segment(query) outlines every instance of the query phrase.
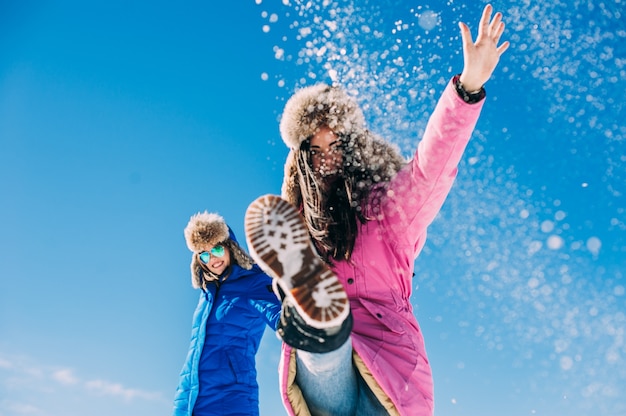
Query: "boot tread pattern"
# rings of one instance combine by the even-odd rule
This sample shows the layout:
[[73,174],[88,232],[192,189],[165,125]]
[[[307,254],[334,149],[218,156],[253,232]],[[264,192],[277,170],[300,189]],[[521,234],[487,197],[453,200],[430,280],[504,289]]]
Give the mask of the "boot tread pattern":
[[285,295],[291,298],[291,302],[304,321],[312,327],[321,329],[335,327],[342,324],[349,314],[349,301],[341,283],[333,272],[315,253],[308,232],[299,212],[288,202],[275,195],[265,195],[252,202],[248,208],[245,218],[245,233],[251,256],[266,273],[275,279]]

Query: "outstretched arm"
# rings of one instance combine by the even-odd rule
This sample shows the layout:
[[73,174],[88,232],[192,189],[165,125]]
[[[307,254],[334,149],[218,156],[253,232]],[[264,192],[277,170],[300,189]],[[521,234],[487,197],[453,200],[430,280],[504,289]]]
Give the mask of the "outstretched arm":
[[493,9],[492,5],[487,5],[484,9],[479,25],[476,41],[474,42],[468,26],[462,22],[459,23],[462,38],[463,48],[464,67],[460,77],[460,81],[464,89],[469,92],[479,90],[488,80],[496,67],[500,57],[508,48],[510,44],[507,40],[498,46],[505,25],[502,21],[502,13],[497,12],[491,20],[491,16]]
[[[480,99],[471,103],[463,97],[459,99],[458,88],[455,92],[455,85],[449,83],[430,118],[412,162],[400,171],[390,182],[389,187],[393,192],[387,192],[383,209],[388,213],[387,226],[400,240],[405,239],[410,246],[414,247],[416,255],[423,245],[426,229],[434,219],[442,206],[452,186],[457,173],[457,167],[477,121],[485,100]],[[498,47],[504,28],[501,13],[496,13],[491,21],[492,5],[486,5],[480,21],[477,40],[473,41],[467,24],[460,23],[463,44],[464,68],[460,78],[463,90],[468,94],[478,94],[495,69],[500,57],[509,46],[509,42],[504,42]]]

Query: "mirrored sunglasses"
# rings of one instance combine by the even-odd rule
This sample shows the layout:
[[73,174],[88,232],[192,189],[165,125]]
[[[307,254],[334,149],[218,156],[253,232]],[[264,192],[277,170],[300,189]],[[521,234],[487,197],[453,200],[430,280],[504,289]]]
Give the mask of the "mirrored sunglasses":
[[218,257],[218,258],[224,256],[225,250],[223,245],[220,244],[215,246],[209,251],[203,251],[198,254],[200,261],[205,265],[209,263],[211,256]]

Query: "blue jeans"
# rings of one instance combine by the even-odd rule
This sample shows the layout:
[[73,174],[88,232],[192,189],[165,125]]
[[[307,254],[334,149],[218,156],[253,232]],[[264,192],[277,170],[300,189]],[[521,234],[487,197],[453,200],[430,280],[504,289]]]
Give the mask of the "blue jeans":
[[296,355],[296,382],[300,388],[310,410],[313,416],[367,416],[386,415],[387,413],[356,370],[352,361],[352,346],[350,338],[338,349],[328,353],[318,354],[297,350]]

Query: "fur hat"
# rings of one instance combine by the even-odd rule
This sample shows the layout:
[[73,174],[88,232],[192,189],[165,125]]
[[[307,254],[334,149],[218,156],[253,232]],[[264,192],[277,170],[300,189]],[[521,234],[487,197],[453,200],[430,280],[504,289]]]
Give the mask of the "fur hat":
[[280,133],[283,140],[290,149],[299,149],[302,142],[314,135],[319,128],[325,125],[339,135],[343,135],[357,133],[365,129],[365,121],[363,113],[355,100],[338,87],[333,87],[322,83],[300,89],[287,101],[280,121]]
[[351,163],[367,167],[378,180],[386,181],[393,176],[406,162],[397,146],[386,142],[369,131],[366,127],[364,115],[355,99],[349,96],[339,86],[331,86],[321,83],[297,91],[287,102],[280,123],[280,133],[283,140],[290,149],[284,168],[284,176],[281,191],[281,197],[298,207],[302,204],[296,153],[300,150],[301,143],[313,136],[321,126],[327,126],[337,135],[348,137],[353,155]]
[[220,215],[216,213],[209,213],[206,211],[192,216],[184,230],[184,234],[187,246],[193,253],[191,263],[191,270],[192,286],[195,288],[206,288],[206,281],[214,280],[218,277],[204,271],[197,257],[197,253],[207,250],[220,243],[224,244],[230,251],[231,255],[231,262],[238,264],[241,267],[248,270],[252,268],[253,261],[249,255],[239,246],[233,232]]

